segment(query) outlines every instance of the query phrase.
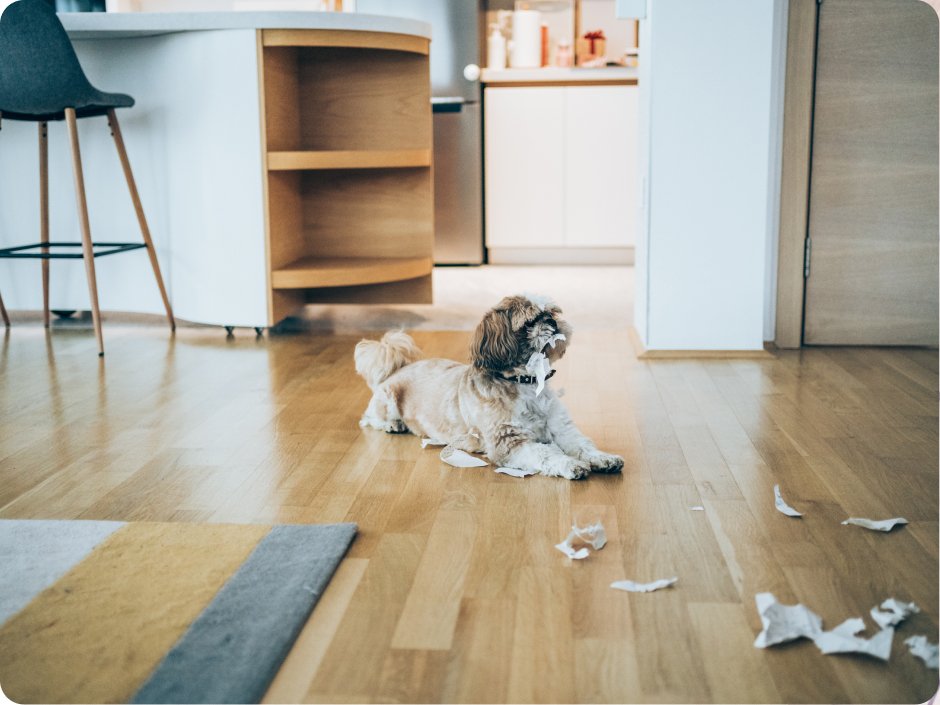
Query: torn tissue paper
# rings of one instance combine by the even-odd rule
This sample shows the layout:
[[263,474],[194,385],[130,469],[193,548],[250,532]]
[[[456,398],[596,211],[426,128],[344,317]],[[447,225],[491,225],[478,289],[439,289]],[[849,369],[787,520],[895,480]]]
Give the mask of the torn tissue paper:
[[865,518],[858,518],[852,517],[840,523],[843,525],[857,525],[872,530],[887,532],[891,531],[895,526],[909,523],[906,519],[901,517],[882,520],[873,520]]
[[772,593],[758,593],[755,598],[763,629],[754,642],[755,647],[762,648],[804,637],[812,639],[821,631],[822,621],[820,617],[801,604],[790,606],[780,604]]
[[436,439],[426,437],[421,439],[421,445],[422,449],[426,448],[429,446],[447,446],[446,442],[440,441]]
[[554,349],[555,346],[558,340],[566,340],[566,336],[560,333],[556,333],[547,341],[547,345],[551,346]]
[[567,537],[554,547],[570,558],[575,559],[584,559],[590,554],[588,549],[585,545],[576,550],[573,543],[578,542],[589,545],[596,550],[602,549],[606,544],[606,533],[603,526],[600,522],[584,527],[573,526]]
[[677,577],[657,580],[649,583],[639,583],[629,580],[616,581],[611,583],[610,587],[616,589],[632,592],[650,592],[671,586],[677,582]]
[[894,629],[889,627],[881,630],[869,640],[855,635],[866,628],[862,618],[850,618],[830,631],[818,633],[814,639],[815,644],[824,654],[843,653],[862,653],[886,661],[890,658]]
[[524,470],[515,468],[503,467],[499,467],[494,469],[496,473],[508,475],[518,478],[522,478],[536,474],[533,470]]
[[878,607],[873,607],[870,612],[872,619],[883,629],[887,627],[896,625],[912,614],[920,613],[920,610],[914,602],[908,603],[901,602],[893,598],[889,598],[880,605],[881,610],[888,610],[886,611],[879,611]]
[[923,661],[927,667],[936,670],[938,669],[938,645],[930,643],[924,635],[918,635],[906,639],[904,643],[909,647],[910,653]]
[[823,631],[821,618],[802,604],[789,606],[780,604],[771,593],[760,593],[755,598],[763,629],[754,642],[754,647],[763,648],[801,638],[811,639],[823,654],[844,653],[860,653],[884,660],[889,659],[894,633],[893,627],[883,628],[869,640],[856,635],[866,627],[861,618],[848,619],[830,631]]
[[779,485],[774,485],[775,506],[778,511],[790,517],[801,517],[802,514],[787,504],[782,497]]
[[477,467],[483,467],[489,464],[480,458],[475,457],[463,451],[449,445],[441,450],[440,455],[441,460],[454,467],[462,468]]
[[540,395],[544,388],[546,378],[551,371],[550,363],[547,357],[541,352],[535,352],[530,357],[526,365],[526,370],[530,375],[535,377],[537,382],[536,392],[536,396]]

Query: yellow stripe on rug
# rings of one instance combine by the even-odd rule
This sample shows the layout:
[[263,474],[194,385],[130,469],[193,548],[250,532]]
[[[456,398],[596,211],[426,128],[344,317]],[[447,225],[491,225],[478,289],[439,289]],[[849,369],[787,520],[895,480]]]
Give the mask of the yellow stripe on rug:
[[[127,702],[170,649],[272,527],[251,525],[136,523],[126,525],[107,538],[81,562],[0,627],[0,681],[7,696],[16,702],[75,703]],[[115,632],[115,622],[134,627]]]

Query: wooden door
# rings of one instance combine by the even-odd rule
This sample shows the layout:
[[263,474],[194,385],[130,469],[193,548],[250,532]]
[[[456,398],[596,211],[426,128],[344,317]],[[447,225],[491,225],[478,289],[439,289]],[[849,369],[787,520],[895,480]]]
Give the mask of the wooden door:
[[824,0],[819,7],[818,40],[809,209],[810,269],[806,284],[804,342],[808,344],[887,345],[937,345],[938,329],[938,18],[932,7],[919,0]]

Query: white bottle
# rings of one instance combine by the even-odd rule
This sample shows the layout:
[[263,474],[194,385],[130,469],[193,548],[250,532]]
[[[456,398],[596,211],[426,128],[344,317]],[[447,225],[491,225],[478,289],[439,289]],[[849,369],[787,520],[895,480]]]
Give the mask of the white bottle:
[[506,39],[500,31],[498,25],[494,23],[490,25],[491,31],[487,41],[487,67],[490,69],[506,69],[507,47]]

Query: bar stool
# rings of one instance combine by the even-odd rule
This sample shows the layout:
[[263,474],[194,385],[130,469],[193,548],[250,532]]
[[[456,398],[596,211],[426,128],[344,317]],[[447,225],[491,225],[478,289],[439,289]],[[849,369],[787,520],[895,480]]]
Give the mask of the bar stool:
[[[175,331],[175,321],[165,289],[155,251],[126,152],[115,109],[134,106],[134,99],[129,95],[102,92],[92,86],[85,75],[69,39],[53,8],[43,0],[18,0],[7,7],[0,18],[0,119],[38,122],[40,195],[40,242],[0,249],[0,258],[41,259],[45,326],[49,328],[49,259],[84,259],[99,356],[104,354],[94,261],[98,257],[141,249],[147,250],[171,329]],[[94,242],[91,237],[77,129],[77,119],[106,115],[117,150],[141,230],[143,242]],[[49,240],[48,185],[48,122],[66,120],[71,147],[75,187],[81,234],[81,242],[57,242]],[[11,324],[0,297],[0,310],[6,326]]]

